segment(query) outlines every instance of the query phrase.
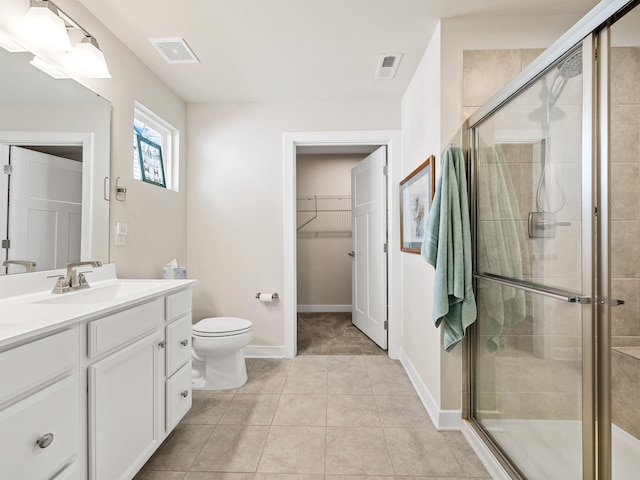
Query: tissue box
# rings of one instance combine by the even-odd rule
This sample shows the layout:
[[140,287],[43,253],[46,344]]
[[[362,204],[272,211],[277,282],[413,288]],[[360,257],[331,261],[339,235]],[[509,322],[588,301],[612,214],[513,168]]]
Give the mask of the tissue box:
[[163,269],[163,279],[187,279],[186,272],[186,267],[182,267],[180,266],[176,267],[164,266]]

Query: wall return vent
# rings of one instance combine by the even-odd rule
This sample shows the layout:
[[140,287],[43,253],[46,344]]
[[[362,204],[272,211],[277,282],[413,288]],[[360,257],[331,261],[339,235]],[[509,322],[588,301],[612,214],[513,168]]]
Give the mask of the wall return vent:
[[176,37],[178,38],[150,38],[149,40],[153,46],[157,49],[165,60],[170,64],[191,63],[199,63],[198,59],[183,38]]
[[402,54],[389,54],[385,55],[380,55],[377,65],[375,79],[393,79],[396,73]]

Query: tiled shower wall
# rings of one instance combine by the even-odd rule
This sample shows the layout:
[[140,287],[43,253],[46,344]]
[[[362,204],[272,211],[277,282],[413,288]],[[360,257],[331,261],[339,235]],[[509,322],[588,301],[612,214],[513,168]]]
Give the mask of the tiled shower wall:
[[612,294],[614,299],[624,300],[626,304],[612,308],[612,383],[613,423],[640,439],[640,411],[637,400],[640,393],[640,357],[632,352],[640,349],[616,348],[625,346],[640,347],[640,81],[640,47],[618,47],[612,49],[611,66],[611,174],[612,178],[611,195]]

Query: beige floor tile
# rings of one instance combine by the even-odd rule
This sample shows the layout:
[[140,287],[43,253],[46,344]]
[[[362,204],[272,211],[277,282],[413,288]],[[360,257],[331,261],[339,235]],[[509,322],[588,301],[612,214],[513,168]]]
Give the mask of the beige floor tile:
[[238,390],[241,393],[268,393],[277,394],[281,393],[287,374],[282,372],[264,371],[252,371],[248,373],[248,382]]
[[291,371],[287,376],[282,393],[285,394],[327,394],[327,372],[297,372]]
[[344,394],[367,395],[372,395],[372,390],[368,374],[364,373],[334,372],[328,372],[328,394]]
[[273,421],[273,425],[323,426],[326,426],[327,410],[327,395],[281,395]]
[[258,464],[263,447],[270,428],[266,426],[243,426],[217,425],[190,469],[196,471],[241,472],[255,472]]
[[188,472],[184,480],[253,480],[255,475],[254,473],[232,473],[210,472]]
[[388,396],[376,396],[375,400],[378,411],[383,427],[415,427],[434,428],[427,412],[417,396],[405,395],[390,395]]
[[367,356],[357,355],[336,355],[328,358],[328,371],[331,372],[354,373],[367,373],[366,360]]
[[189,470],[204,444],[212,433],[215,427],[206,425],[178,425],[162,444],[145,466],[152,470],[162,470],[185,471]]
[[374,395],[416,395],[416,392],[408,378],[403,371],[402,374],[382,373],[370,373],[370,379],[372,390]]
[[324,427],[278,426],[272,426],[270,430],[258,468],[258,472],[265,473],[324,474],[325,452],[325,439],[326,431]]
[[356,475],[390,475],[394,473],[384,437],[383,430],[379,428],[345,427],[327,427],[326,474]]
[[373,395],[329,395],[327,405],[327,425],[331,426],[378,427],[381,425]]
[[270,425],[280,396],[277,394],[269,394],[237,393],[233,399],[219,422],[220,425]]
[[217,424],[220,419],[231,402],[235,394],[208,392],[194,391],[192,401],[192,407],[181,421],[181,424]]
[[448,443],[454,454],[464,470],[469,477],[480,478],[491,478],[485,467],[477,456],[472,448],[466,440],[461,432],[442,432],[442,434]]
[[298,373],[303,372],[307,373],[314,372],[326,372],[328,367],[328,357],[324,355],[300,355],[292,360],[290,371],[292,373]]
[[285,373],[289,371],[291,364],[291,359],[258,358],[247,358],[245,359],[247,371],[260,372],[269,372],[267,371]]
[[185,480],[186,472],[159,471],[143,469],[135,476],[133,480]]
[[432,428],[385,428],[384,432],[391,457],[394,471],[396,475],[439,476],[454,476],[465,477],[465,472],[453,453],[443,435]]
[[325,476],[321,474],[290,474],[268,473],[256,473],[253,480],[324,480]]

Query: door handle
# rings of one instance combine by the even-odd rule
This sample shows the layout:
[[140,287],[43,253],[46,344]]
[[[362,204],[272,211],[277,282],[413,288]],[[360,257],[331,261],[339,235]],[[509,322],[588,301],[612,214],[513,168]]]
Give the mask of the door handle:
[[348,253],[349,256],[353,258],[354,256],[355,258],[355,253],[356,252],[352,251]]

